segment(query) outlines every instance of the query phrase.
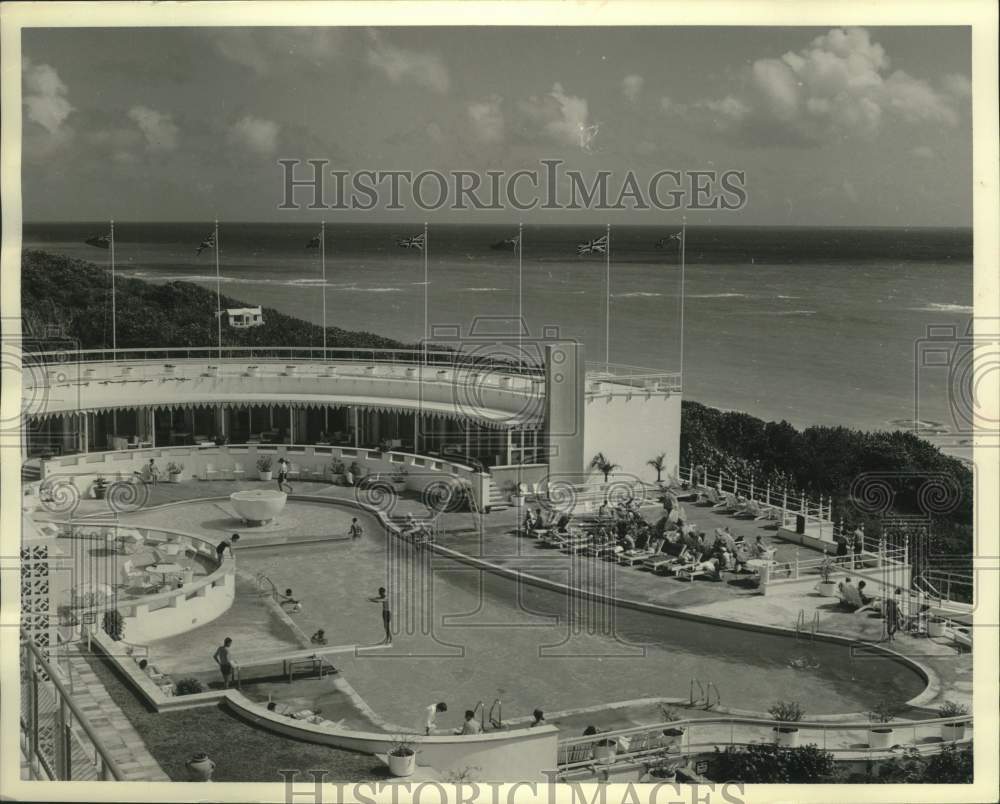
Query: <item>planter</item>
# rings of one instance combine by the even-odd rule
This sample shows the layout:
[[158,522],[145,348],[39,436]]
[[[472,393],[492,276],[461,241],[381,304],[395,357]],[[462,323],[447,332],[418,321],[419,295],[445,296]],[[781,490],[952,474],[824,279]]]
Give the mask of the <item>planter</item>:
[[601,764],[611,764],[615,761],[617,749],[617,742],[614,740],[609,740],[605,739],[594,744],[594,757],[595,761]]
[[935,638],[941,638],[945,636],[946,621],[944,619],[936,617],[931,617],[928,622],[927,629],[928,637]]
[[287,376],[296,376],[298,371],[298,365],[286,365],[286,369],[285,372]]
[[669,751],[674,751],[678,750],[685,731],[683,728],[670,728],[664,729],[659,739],[659,745]]
[[375,366],[367,366],[364,370],[366,375],[372,376],[375,375],[377,370]]
[[410,753],[402,756],[391,753],[387,755],[388,765],[390,774],[395,777],[406,777],[413,774],[416,766],[415,757],[415,753],[411,751]]
[[869,746],[874,749],[886,749],[891,747],[894,743],[894,729],[890,727],[870,728],[869,735]]
[[258,476],[260,481],[270,481],[272,478],[272,471],[258,471]]
[[215,764],[205,753],[197,753],[186,764],[188,774],[191,781],[202,782],[210,782],[215,768]]
[[676,781],[676,769],[672,768],[654,768],[649,771],[648,776],[652,779],[656,780],[657,783],[671,783]]
[[259,374],[259,366],[248,366],[245,374],[249,377],[257,377]]
[[946,742],[964,740],[968,723],[962,723],[946,724],[942,725],[942,740]]
[[791,748],[795,748],[799,746],[799,729],[794,727],[777,727],[773,729],[775,736],[775,741],[778,746]]
[[218,366],[210,365],[207,368],[206,372],[209,376],[213,376],[213,377],[218,375]]
[[96,370],[92,368],[84,369],[84,379],[89,380],[93,379],[96,375]]
[[94,499],[100,500],[105,499],[106,495],[106,491],[107,487],[103,486],[94,485],[93,488]]
[[816,590],[822,597],[838,597],[837,583],[830,581],[822,581],[816,586]]
[[407,367],[405,370],[406,377],[411,379],[417,377],[417,368],[413,367]]
[[164,364],[164,375],[171,376],[176,374],[176,366],[172,364]]
[[449,372],[446,370],[439,370],[436,372],[436,376],[439,381],[447,381],[449,378]]
[[172,473],[168,474],[168,478],[169,482],[174,483],[180,483],[184,478],[184,472],[179,472],[177,473]]
[[513,378],[509,376],[504,376],[500,378],[500,387],[505,389],[509,389],[513,387]]
[[122,376],[131,376],[133,373],[133,367],[129,366],[123,366],[122,369]]

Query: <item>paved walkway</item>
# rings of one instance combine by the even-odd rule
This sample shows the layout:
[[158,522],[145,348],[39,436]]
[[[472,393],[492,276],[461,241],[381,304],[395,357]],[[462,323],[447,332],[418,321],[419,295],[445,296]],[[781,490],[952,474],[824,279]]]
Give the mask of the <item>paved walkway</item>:
[[73,699],[89,722],[124,774],[126,781],[171,781],[147,749],[141,737],[121,710],[111,698],[84,657],[79,654],[76,645],[71,645],[69,660],[73,677]]

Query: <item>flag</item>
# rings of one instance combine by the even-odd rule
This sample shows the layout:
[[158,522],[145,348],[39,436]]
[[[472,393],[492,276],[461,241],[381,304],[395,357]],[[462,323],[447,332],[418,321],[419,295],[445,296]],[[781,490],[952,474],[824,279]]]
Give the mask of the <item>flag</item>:
[[104,235],[91,237],[83,242],[88,245],[100,248],[107,249],[110,247],[111,237],[110,233]]
[[425,239],[424,232],[415,236],[403,238],[397,240],[397,246],[404,248],[415,248],[419,250],[423,250],[425,243]]
[[319,248],[321,244],[322,238],[322,234],[317,234],[306,244],[305,248],[309,249],[312,248]]
[[590,241],[586,243],[578,244],[577,249],[578,256],[596,253],[603,254],[607,252],[608,242],[608,238],[606,234],[596,239]]
[[515,251],[520,247],[520,233],[510,238],[491,244],[491,249],[496,250],[503,250],[509,247],[513,247]]
[[656,241],[656,248],[664,248],[672,241],[676,241],[680,242],[682,238],[682,234],[679,231],[661,239]]
[[210,249],[214,249],[216,245],[214,229],[201,243],[197,249],[196,256],[200,255],[203,250]]

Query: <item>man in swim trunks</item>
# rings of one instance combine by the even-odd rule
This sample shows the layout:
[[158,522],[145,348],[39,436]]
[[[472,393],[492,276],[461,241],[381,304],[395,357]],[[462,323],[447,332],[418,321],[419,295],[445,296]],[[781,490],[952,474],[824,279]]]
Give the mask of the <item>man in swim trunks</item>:
[[370,602],[382,604],[382,617],[385,633],[385,637],[382,644],[391,644],[392,640],[391,625],[391,611],[385,588],[381,586],[378,591],[378,595],[369,599]]

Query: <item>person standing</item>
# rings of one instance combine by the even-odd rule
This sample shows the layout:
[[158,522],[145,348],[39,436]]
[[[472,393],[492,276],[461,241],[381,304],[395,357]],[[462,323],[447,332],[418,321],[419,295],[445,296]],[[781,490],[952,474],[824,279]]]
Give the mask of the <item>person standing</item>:
[[886,640],[895,642],[894,635],[899,629],[900,622],[902,618],[901,607],[900,608],[902,590],[897,587],[893,597],[888,598],[885,602],[884,613],[886,632]]
[[231,653],[231,648],[233,640],[229,637],[226,637],[222,645],[218,647],[213,657],[220,669],[221,674],[223,678],[223,685],[224,689],[228,688],[231,676],[232,676],[235,662]]
[[225,551],[229,549],[230,556],[234,556],[233,548],[240,538],[239,533],[235,533],[230,537],[230,541],[224,540],[220,541],[216,547],[217,559],[221,564]]
[[433,728],[434,728],[437,714],[447,712],[448,708],[446,702],[440,702],[426,706],[423,726],[426,735],[430,735]]
[[377,603],[381,603],[382,609],[382,619],[385,632],[385,637],[382,644],[391,644],[392,640],[391,625],[391,610],[385,587],[380,587],[378,591],[378,595],[369,599],[370,602]]
[[282,456],[278,461],[278,467],[277,482],[279,491],[285,491],[287,488],[287,493],[292,493],[293,491],[291,486],[287,481],[288,474],[290,467],[289,462]]
[[349,530],[349,534],[353,540],[359,538],[363,535],[363,528],[356,517],[351,519],[352,521]]
[[152,485],[156,486],[159,478],[159,470],[155,463],[155,460],[151,458],[147,466],[147,474],[148,480]]

